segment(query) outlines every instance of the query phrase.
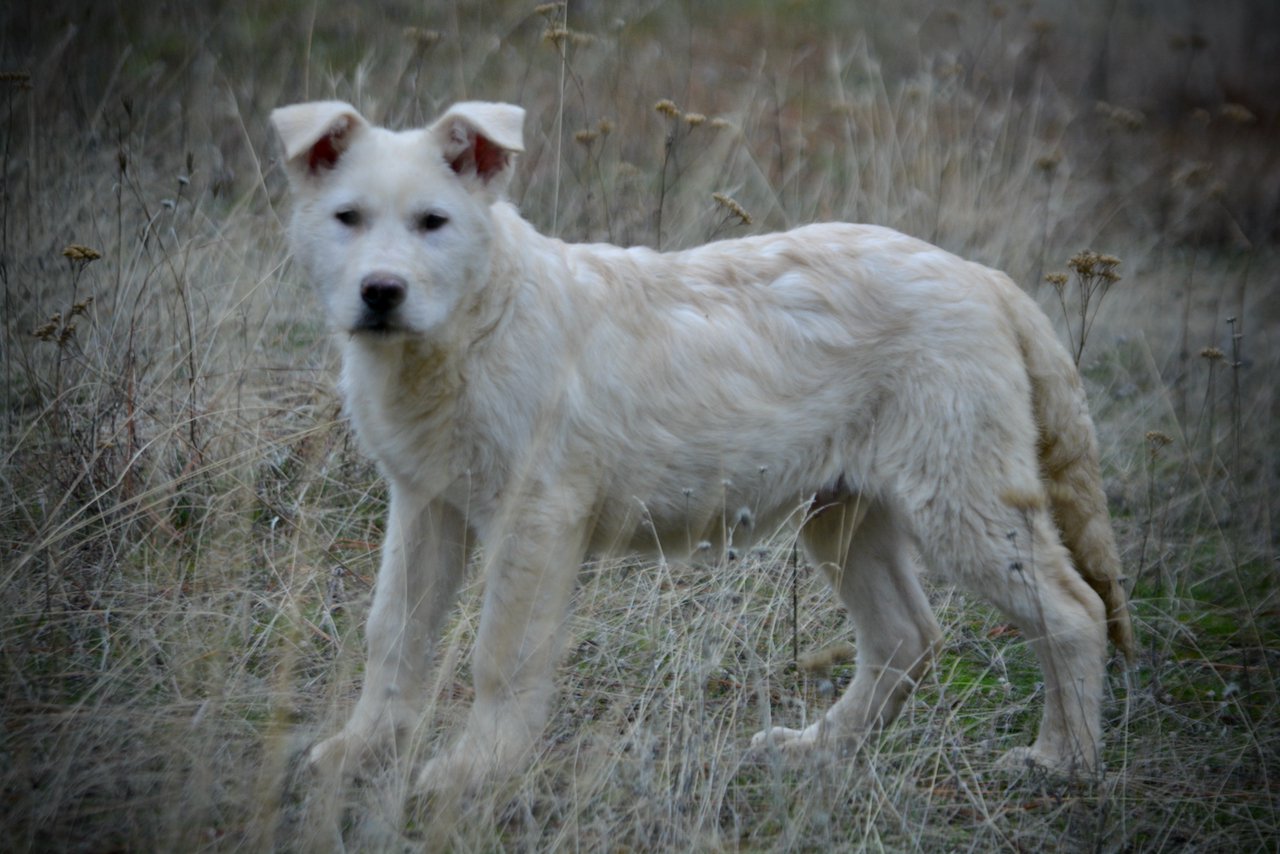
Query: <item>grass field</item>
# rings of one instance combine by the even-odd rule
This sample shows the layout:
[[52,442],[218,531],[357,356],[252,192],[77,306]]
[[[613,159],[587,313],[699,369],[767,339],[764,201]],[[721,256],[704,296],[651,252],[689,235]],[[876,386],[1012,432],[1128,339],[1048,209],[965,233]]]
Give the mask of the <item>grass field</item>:
[[[1280,16],[1267,2],[1181,3],[955,2],[654,2],[537,7],[531,2],[337,4],[235,0],[150,9],[138,4],[14,3],[0,11],[0,280],[3,284],[0,473],[0,847],[7,851],[384,850],[1273,850],[1280,848],[1280,596],[1277,592],[1280,332]],[[549,234],[670,248],[834,218],[888,224],[1005,271],[1037,297],[1082,359],[1142,649],[1133,669],[1110,668],[1104,776],[1073,782],[999,776],[992,766],[1004,749],[1029,742],[1042,698],[1033,656],[1016,632],[948,587],[930,588],[948,640],[936,670],[883,739],[854,758],[821,757],[798,769],[746,749],[762,724],[812,721],[850,679],[850,664],[815,667],[804,656],[851,635],[837,603],[810,566],[793,564],[788,534],[730,564],[598,562],[583,569],[552,723],[529,773],[464,803],[423,804],[408,797],[412,766],[440,744],[470,702],[467,657],[479,612],[474,579],[443,639],[439,676],[412,755],[341,790],[311,779],[297,766],[300,751],[341,724],[361,677],[363,625],[387,496],[342,418],[323,320],[284,247],[285,184],[266,117],[275,105],[324,96],[350,100],[378,122],[414,126],[458,98],[510,100],[528,108],[527,145],[512,192],[527,218]],[[1083,249],[1117,256],[1120,281],[1092,292],[1067,262]]]

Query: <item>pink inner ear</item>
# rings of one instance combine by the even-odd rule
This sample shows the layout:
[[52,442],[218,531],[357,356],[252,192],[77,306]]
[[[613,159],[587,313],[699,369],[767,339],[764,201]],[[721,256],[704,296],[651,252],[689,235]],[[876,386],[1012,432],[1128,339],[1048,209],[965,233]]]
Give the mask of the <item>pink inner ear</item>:
[[478,173],[486,180],[505,167],[507,158],[505,150],[491,142],[485,137],[477,135],[475,143],[475,158]]
[[308,154],[308,166],[311,173],[317,173],[321,168],[332,169],[339,158],[341,151],[338,146],[338,142],[345,131],[339,130],[322,137],[313,145]]
[[473,170],[485,183],[508,164],[508,156],[507,151],[479,134],[475,134],[470,140],[470,146],[465,149],[450,162],[451,168],[459,174]]

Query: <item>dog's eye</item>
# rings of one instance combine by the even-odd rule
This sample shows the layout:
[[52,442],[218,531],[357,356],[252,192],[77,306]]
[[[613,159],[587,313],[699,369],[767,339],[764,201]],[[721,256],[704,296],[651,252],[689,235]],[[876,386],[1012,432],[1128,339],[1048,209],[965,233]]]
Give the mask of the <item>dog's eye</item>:
[[345,226],[352,227],[358,226],[362,220],[360,212],[352,207],[346,209],[342,209],[336,212],[335,217],[339,222]]
[[434,213],[427,213],[419,217],[417,221],[418,228],[424,231],[435,231],[441,228],[448,222],[448,218],[442,215]]

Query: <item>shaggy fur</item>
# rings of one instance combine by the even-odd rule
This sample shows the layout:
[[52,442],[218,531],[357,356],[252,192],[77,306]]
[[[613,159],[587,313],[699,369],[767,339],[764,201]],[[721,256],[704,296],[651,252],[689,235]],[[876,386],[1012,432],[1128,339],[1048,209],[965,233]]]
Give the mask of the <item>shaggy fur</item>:
[[775,728],[754,738],[792,751],[825,739],[849,744],[888,724],[929,665],[941,635],[918,579],[918,563],[992,601],[1031,640],[1044,672],[1046,706],[1037,739],[1010,758],[1059,770],[1090,770],[1097,765],[1106,632],[1128,654],[1132,637],[1115,545],[1099,478],[1097,445],[1079,376],[1040,309],[1004,275],[883,227],[827,223],[664,255],[644,248],[570,244],[538,235],[502,197],[522,141],[523,110],[504,104],[459,103],[429,128],[397,133],[371,126],[348,104],[324,101],[275,110],[295,202],[292,253],[318,285],[343,349],[342,392],[357,433],[390,484],[391,510],[367,633],[368,663],[359,699],[344,730],[313,748],[312,764],[335,771],[397,742],[417,724],[432,645],[463,575],[469,542],[482,542],[487,584],[474,656],[475,700],[460,738],[421,771],[423,789],[469,785],[526,760],[546,721],[575,573],[585,553],[738,545],[802,516],[802,543],[845,603],[857,631],[857,677],[821,721],[801,731]]

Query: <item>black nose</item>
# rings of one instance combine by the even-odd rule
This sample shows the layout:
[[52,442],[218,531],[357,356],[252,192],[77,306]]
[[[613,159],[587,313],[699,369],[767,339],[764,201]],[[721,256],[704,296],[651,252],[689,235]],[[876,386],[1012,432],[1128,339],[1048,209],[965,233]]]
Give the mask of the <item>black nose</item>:
[[361,298],[370,311],[377,315],[387,315],[402,303],[406,295],[406,283],[401,277],[376,272],[365,277],[361,284]]

